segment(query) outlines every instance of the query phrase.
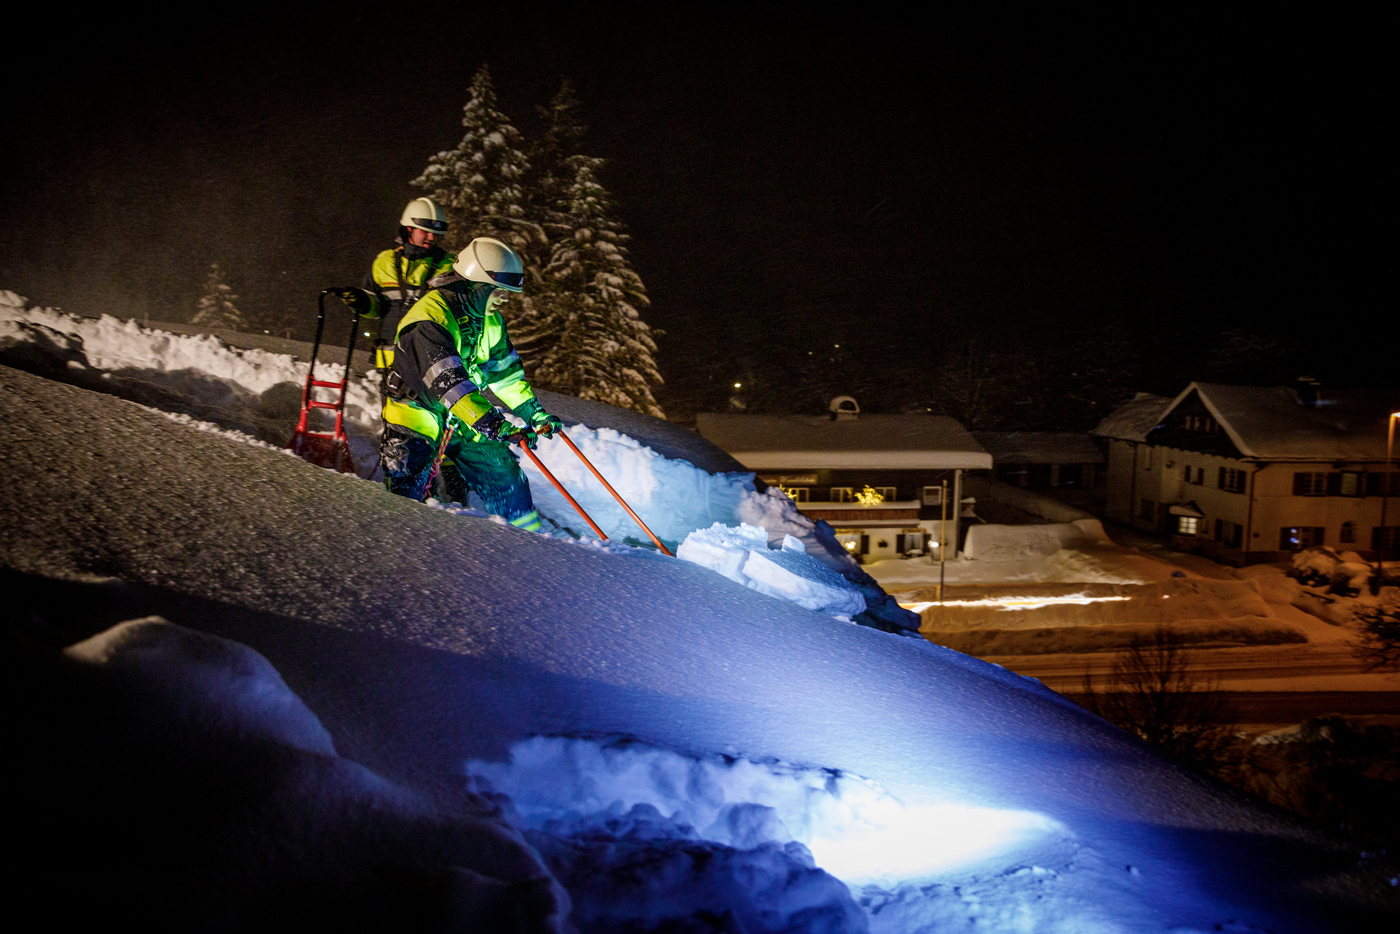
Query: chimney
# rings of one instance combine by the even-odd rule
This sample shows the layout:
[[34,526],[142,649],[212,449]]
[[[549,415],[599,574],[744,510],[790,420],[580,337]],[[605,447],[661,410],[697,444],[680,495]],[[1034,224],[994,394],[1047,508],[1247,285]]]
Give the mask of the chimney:
[[858,418],[860,413],[859,405],[853,397],[844,395],[833,398],[829,404],[830,420],[853,420]]

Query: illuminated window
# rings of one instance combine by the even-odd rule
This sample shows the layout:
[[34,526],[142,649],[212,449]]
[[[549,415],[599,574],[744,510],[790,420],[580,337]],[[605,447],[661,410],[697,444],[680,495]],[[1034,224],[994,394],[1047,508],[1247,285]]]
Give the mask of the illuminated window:
[[859,555],[867,553],[869,545],[869,537],[858,529],[834,529],[835,538],[850,554]]
[[1298,551],[1305,548],[1323,545],[1325,529],[1321,527],[1282,527],[1280,535],[1280,550],[1287,551]]
[[922,501],[924,505],[941,505],[942,501],[942,486],[924,486],[922,493]]
[[1338,495],[1349,497],[1359,497],[1363,495],[1363,473],[1347,471],[1339,474],[1337,484],[1337,491]]
[[779,486],[783,493],[792,499],[797,502],[808,502],[809,498],[809,488],[805,487],[793,487]]
[[837,503],[849,503],[855,501],[854,490],[850,487],[838,487],[834,486],[830,488],[830,502]]
[[1185,516],[1177,516],[1177,535],[1185,535],[1194,536],[1198,534],[1198,526],[1199,520],[1197,517]]

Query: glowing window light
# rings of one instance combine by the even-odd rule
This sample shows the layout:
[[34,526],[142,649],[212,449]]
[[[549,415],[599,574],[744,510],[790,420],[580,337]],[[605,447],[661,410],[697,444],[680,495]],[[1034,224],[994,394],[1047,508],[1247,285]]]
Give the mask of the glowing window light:
[[[1133,599],[1127,596],[1090,596],[1080,594],[1059,596],[986,598],[974,600],[946,600],[940,605],[947,607],[991,606],[1009,610],[1019,610],[1034,609],[1054,605],[1087,605],[1099,602],[1117,602]],[[901,607],[919,613],[930,607],[941,604],[932,602],[900,603]]]

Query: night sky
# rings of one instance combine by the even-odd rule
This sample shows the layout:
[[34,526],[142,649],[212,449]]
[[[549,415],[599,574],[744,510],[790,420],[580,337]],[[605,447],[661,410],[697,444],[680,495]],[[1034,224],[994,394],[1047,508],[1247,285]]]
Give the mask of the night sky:
[[1335,373],[1382,375],[1394,367],[1395,303],[1382,290],[1381,157],[1393,76],[1382,73],[1379,23],[1270,17],[1120,18],[1074,13],[905,19],[888,7],[767,15],[727,6],[684,18],[613,4],[377,7],[359,15],[343,5],[333,15],[189,20],[90,19],[12,53],[0,220],[0,287],[70,311],[187,320],[212,260],[222,263],[246,313],[309,335],[319,288],[359,282],[375,252],[390,245],[413,179],[434,152],[456,145],[470,76],[488,62],[503,111],[529,136],[563,75],[573,80],[591,128],[584,150],[609,160],[603,176],[632,235],[632,260],[650,290],[667,408],[683,412],[722,404],[729,381],[783,366],[781,358],[840,343],[865,384],[918,378],[922,367],[960,339],[1055,344],[1117,326],[1151,357],[1190,361],[1230,327],[1307,336]]

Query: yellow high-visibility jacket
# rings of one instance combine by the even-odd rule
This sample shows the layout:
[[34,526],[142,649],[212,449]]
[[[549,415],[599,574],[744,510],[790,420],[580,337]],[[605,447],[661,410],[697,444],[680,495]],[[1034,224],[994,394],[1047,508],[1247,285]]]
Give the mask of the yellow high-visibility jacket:
[[430,290],[429,280],[451,271],[455,256],[435,246],[427,249],[423,255],[412,258],[405,256],[405,248],[401,245],[391,249],[382,251],[375,259],[364,281],[363,287],[370,297],[370,309],[363,317],[381,319],[380,335],[382,340],[391,342],[395,339],[402,317],[412,305]]
[[[400,322],[396,338],[390,394],[383,409],[383,418],[435,441],[450,411],[468,428],[494,406],[481,392],[489,388],[500,400],[529,422],[539,406],[532,388],[525,378],[523,364],[512,346],[500,313],[485,311],[487,297],[493,288],[490,284],[470,282],[454,272],[431,280],[432,291],[416,302]],[[474,441],[483,437],[470,430]]]

